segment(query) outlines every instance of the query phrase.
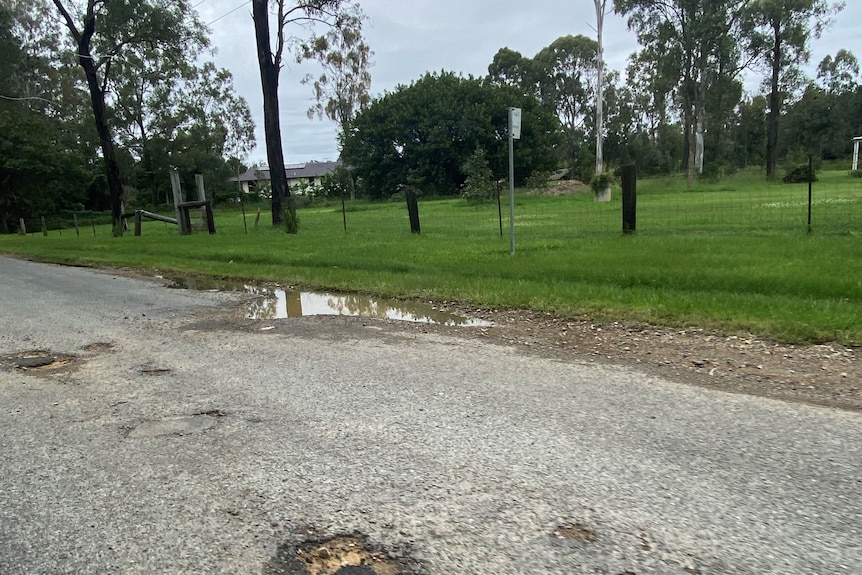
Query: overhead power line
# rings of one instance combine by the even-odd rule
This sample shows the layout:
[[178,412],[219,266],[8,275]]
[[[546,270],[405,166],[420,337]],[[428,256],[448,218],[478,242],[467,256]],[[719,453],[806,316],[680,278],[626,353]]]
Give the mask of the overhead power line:
[[246,0],[246,1],[219,17],[206,24],[208,26],[239,10],[245,6],[250,3],[250,0]]

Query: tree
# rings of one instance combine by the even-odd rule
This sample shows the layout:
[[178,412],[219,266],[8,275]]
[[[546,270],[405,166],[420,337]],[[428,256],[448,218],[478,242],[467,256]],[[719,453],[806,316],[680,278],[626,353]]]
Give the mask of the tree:
[[597,23],[596,27],[597,37],[597,78],[596,101],[596,174],[601,174],[603,170],[603,152],[604,118],[603,114],[604,92],[603,82],[604,68],[603,41],[603,28],[604,18],[607,13],[606,8],[607,0],[594,0]]
[[272,0],[276,8],[275,33],[275,50],[273,51],[269,15],[270,0],[252,0],[253,18],[264,105],[264,125],[267,154],[271,177],[272,195],[272,221],[274,226],[284,225],[288,233],[296,233],[298,229],[295,203],[288,188],[280,126],[278,88],[280,70],[283,64],[284,51],[291,38],[285,34],[291,25],[310,29],[311,37],[305,42],[305,46],[314,47],[321,43],[313,31],[315,25],[322,25],[329,29],[344,29],[354,46],[358,40],[349,34],[351,27],[356,25],[354,5],[350,0]]
[[372,198],[385,198],[394,194],[404,185],[411,185],[427,195],[457,195],[466,180],[465,163],[477,148],[485,149],[494,179],[504,179],[508,170],[507,107],[515,106],[523,109],[522,135],[515,158],[516,178],[522,182],[534,171],[552,171],[556,166],[555,151],[559,141],[559,124],[553,113],[542,106],[531,96],[525,96],[520,89],[470,77],[464,78],[449,72],[427,74],[407,87],[403,85],[375,100],[347,124],[342,136],[342,159],[353,167],[356,175]]
[[106,94],[111,78],[113,62],[119,60],[134,47],[145,46],[166,56],[170,54],[180,55],[185,51],[204,44],[203,27],[186,0],[167,2],[160,0],[128,0],[124,2],[108,2],[101,0],[87,0],[83,8],[69,0],[52,0],[73,40],[79,64],[84,71],[105,169],[111,204],[114,236],[122,235],[123,190],[112,131],[109,121],[110,114]]
[[562,36],[539,52],[533,59],[542,102],[555,109],[562,124],[566,140],[567,161],[571,163],[577,157],[584,137],[586,120],[591,114],[595,99],[595,91],[597,72],[596,66],[598,46],[595,41],[585,36]]
[[[185,159],[178,154],[194,155],[199,161],[209,154],[213,159],[204,163],[221,167],[221,158],[228,156],[243,158],[254,146],[254,124],[246,101],[235,93],[231,72],[218,69],[210,62],[199,65],[193,61],[170,61],[153,57],[142,58],[127,56],[116,71],[112,90],[115,96],[113,121],[120,141],[131,153],[138,164],[136,171],[138,186],[149,189],[151,202],[156,204],[167,190],[166,175],[169,169],[184,164],[191,170],[196,169]],[[201,168],[199,173],[207,175],[207,170]]]
[[827,56],[818,64],[817,77],[821,82],[822,87],[829,93],[834,95],[853,91],[857,85],[857,80],[860,74],[860,65],[853,53],[844,49],[837,51],[836,57]]
[[303,84],[310,84],[314,87],[315,103],[308,111],[309,118],[325,116],[342,128],[345,121],[353,117],[356,112],[369,104],[371,77],[369,70],[372,53],[362,34],[362,26],[365,19],[364,15],[356,5],[345,10],[339,17],[338,22],[323,35],[313,39],[313,43],[302,43],[297,53],[297,63],[313,59],[320,63],[323,72],[317,77],[310,75],[303,79]]
[[769,105],[766,159],[766,176],[771,179],[775,177],[778,153],[779,121],[783,108],[787,78],[795,72],[798,65],[808,61],[808,43],[811,38],[818,38],[831,21],[831,16],[843,8],[843,3],[830,4],[825,0],[752,0],[747,9],[745,22],[749,51],[769,68],[770,73],[769,84]]
[[527,93],[539,96],[536,87],[536,76],[533,61],[525,57],[519,52],[503,47],[495,55],[492,62],[488,67],[488,79],[494,83],[522,88]]
[[[629,28],[635,30],[642,45],[649,48],[643,54],[663,60],[657,68],[673,83],[679,101],[686,144],[687,170],[689,185],[693,183],[694,174],[703,170],[705,137],[711,117],[717,130],[721,129],[721,121],[715,122],[716,110],[709,108],[709,92],[714,91],[720,95],[737,77],[745,65],[740,59],[738,44],[744,7],[752,0],[615,0],[615,11],[627,16]],[[711,101],[726,109],[732,109],[737,102],[729,103],[719,97]],[[718,112],[719,119],[725,114]]]
[[465,179],[462,189],[462,197],[471,203],[481,203],[492,198],[495,190],[494,183],[492,179],[492,173],[489,166],[485,150],[477,147],[464,164],[463,169],[465,175]]
[[85,202],[93,177],[90,169],[94,156],[90,143],[91,135],[81,120],[80,108],[76,103],[78,93],[69,67],[50,59],[56,55],[56,46],[39,35],[44,28],[45,5],[38,2],[11,2],[0,7],[0,95],[0,221],[0,231],[8,231],[6,219],[28,218],[40,214],[50,214]]

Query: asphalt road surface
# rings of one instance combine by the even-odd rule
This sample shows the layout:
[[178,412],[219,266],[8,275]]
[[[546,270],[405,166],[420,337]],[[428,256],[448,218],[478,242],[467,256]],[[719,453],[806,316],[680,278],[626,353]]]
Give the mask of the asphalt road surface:
[[399,329],[388,322],[336,317],[261,321],[245,320],[239,295],[188,292],[116,274],[0,259],[0,574],[170,574],[189,573],[357,575],[429,574],[862,574],[862,414],[719,392],[662,380],[627,368],[554,360],[468,338]]

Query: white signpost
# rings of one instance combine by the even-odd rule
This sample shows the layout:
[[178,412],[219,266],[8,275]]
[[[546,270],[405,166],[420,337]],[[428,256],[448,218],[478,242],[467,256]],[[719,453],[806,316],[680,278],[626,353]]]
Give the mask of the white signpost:
[[515,255],[514,207],[515,203],[514,198],[514,140],[521,138],[521,120],[522,112],[520,108],[514,108],[510,107],[508,110],[509,138],[509,186],[510,208],[509,218],[510,222],[510,251],[511,255]]

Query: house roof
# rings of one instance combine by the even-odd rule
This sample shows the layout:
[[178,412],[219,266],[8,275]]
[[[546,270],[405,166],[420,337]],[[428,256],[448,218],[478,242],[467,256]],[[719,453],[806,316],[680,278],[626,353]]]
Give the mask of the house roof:
[[[337,166],[341,165],[341,161],[329,161],[319,162],[314,161],[302,164],[285,165],[285,171],[288,179],[294,179],[320,177],[332,172]],[[261,166],[253,165],[245,172],[236,177],[229,178],[229,181],[237,181],[241,182],[271,180],[270,171],[267,166]]]

